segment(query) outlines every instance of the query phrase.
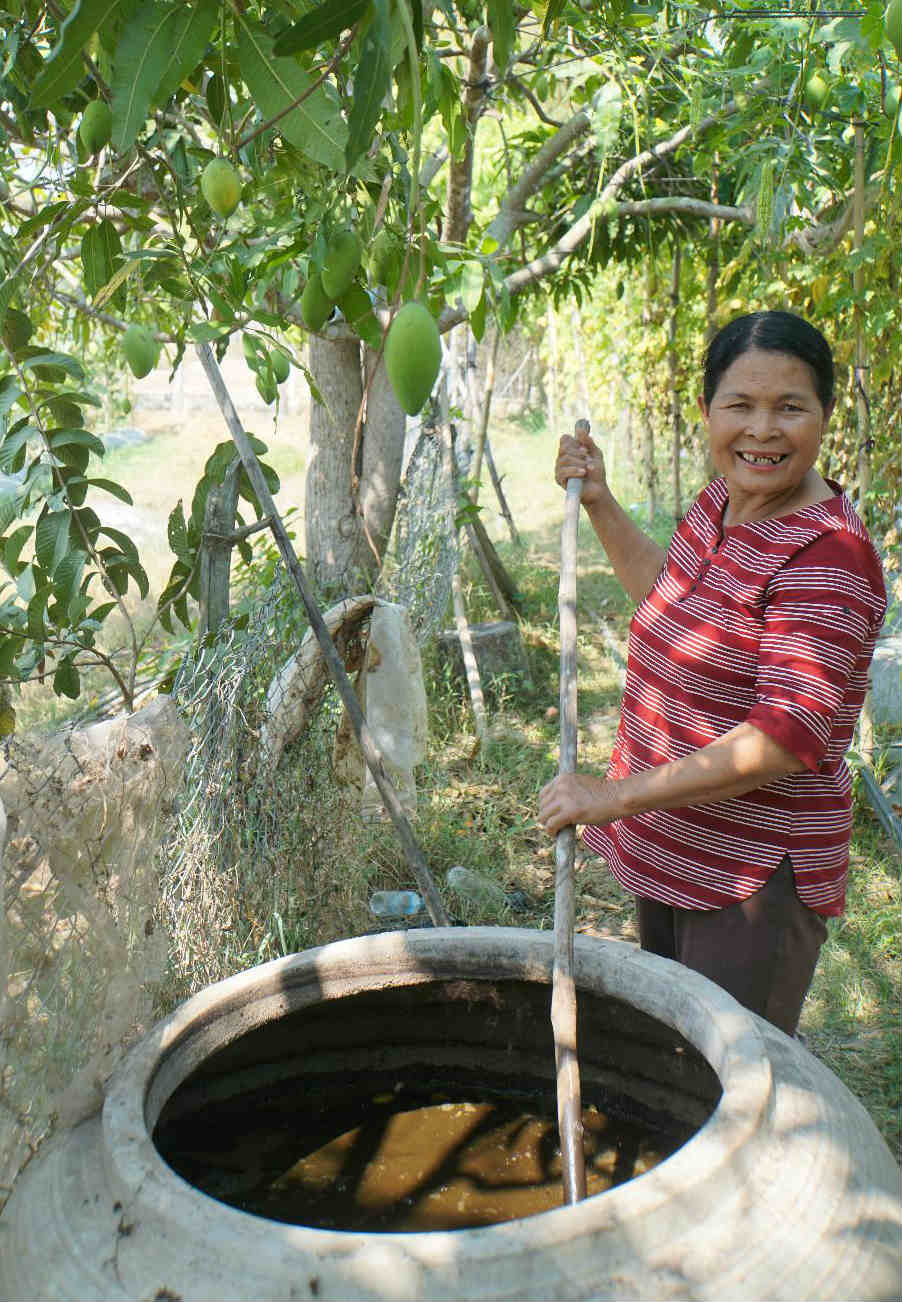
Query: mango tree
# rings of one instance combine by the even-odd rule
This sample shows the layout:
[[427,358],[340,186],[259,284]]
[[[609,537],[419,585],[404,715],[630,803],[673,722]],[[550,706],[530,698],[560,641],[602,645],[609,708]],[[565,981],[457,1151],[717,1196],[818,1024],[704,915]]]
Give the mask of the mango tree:
[[[0,385],[3,559],[9,578],[0,612],[0,674],[16,682],[51,670],[56,691],[77,695],[80,665],[105,654],[98,639],[106,616],[147,584],[136,547],[104,521],[98,493],[127,494],[95,469],[105,449],[85,413],[98,399],[78,354],[99,338],[119,346],[137,374],[161,344],[173,369],[197,342],[221,349],[239,331],[263,399],[275,400],[286,357],[305,374],[313,395],[306,513],[308,566],[320,586],[353,590],[373,580],[391,527],[399,477],[405,414],[381,362],[385,331],[401,303],[420,301],[444,333],[465,323],[478,341],[490,320],[508,331],[535,296],[551,293],[557,305],[586,302],[600,267],[646,268],[665,242],[680,240],[703,265],[717,242],[721,290],[743,288],[763,249],[813,269],[849,228],[854,177],[844,133],[853,115],[868,122],[863,204],[872,221],[889,208],[888,178],[898,162],[898,51],[879,2],[855,17],[760,18],[755,13],[610,0],[604,4],[385,0],[181,5],[165,0],[79,0],[68,10],[28,1],[10,6],[0,88],[4,222],[0,313],[7,368]],[[166,614],[190,623],[207,498],[231,471],[225,445],[212,453],[189,513],[174,509],[169,531],[177,562],[161,601]],[[105,657],[129,700],[137,643],[130,678]]]

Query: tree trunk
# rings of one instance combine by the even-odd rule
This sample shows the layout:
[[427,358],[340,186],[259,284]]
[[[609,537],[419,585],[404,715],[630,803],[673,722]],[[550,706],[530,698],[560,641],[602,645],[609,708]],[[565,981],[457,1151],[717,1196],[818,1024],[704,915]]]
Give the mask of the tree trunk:
[[327,340],[312,333],[309,346],[309,366],[324,401],[311,404],[310,431],[311,456],[306,479],[306,554],[309,574],[315,586],[325,592],[351,594],[365,589],[376,562],[368,546],[352,496],[352,463],[355,447],[355,429],[363,391],[358,340]]
[[203,541],[200,556],[200,589],[198,638],[202,638],[208,633],[214,633],[228,617],[230,608],[230,574],[238,496],[238,484],[241,465],[240,460],[236,455],[221,484],[214,486],[209,492],[204,510]]
[[383,365],[371,349],[366,352],[367,375],[371,380],[367,396],[365,423],[359,440],[354,440],[363,392],[358,340],[329,340],[313,335],[310,341],[309,365],[324,403],[312,403],[310,426],[311,457],[306,482],[306,554],[309,573],[315,585],[326,593],[351,595],[370,589],[378,571],[393,525],[400,480],[406,420],[391,388]]
[[[367,349],[365,358],[369,388],[367,399],[365,430],[364,434],[360,499],[367,531],[379,554],[380,564],[389,540],[394,520],[401,475],[406,425],[405,415],[389,383],[384,364],[373,350]],[[376,557],[370,552],[374,564]]]

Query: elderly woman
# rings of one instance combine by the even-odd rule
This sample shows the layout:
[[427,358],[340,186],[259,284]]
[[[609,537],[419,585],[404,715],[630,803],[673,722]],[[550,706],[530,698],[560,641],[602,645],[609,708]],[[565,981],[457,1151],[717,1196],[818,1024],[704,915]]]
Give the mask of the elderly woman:
[[554,473],[559,485],[576,476],[583,479],[582,503],[620,582],[638,604],[630,626],[627,680],[613,756],[605,778],[583,772],[557,777],[540,792],[539,820],[551,836],[567,825],[583,825],[584,844],[605,857],[618,881],[636,896],[641,946],[703,973],[788,1034],[793,1034],[826,932],[825,919],[843,910],[851,823],[850,777],[844,759],[867,687],[868,667],[886,606],[881,567],[864,526],[838,484],[821,477],[814,465],[834,406],[832,354],[820,331],[789,313],[768,310],[734,319],[709,344],[700,406],[719,478],[702,491],[664,551],[639,529],[611,496],[600,451],[589,437],[562,439]]

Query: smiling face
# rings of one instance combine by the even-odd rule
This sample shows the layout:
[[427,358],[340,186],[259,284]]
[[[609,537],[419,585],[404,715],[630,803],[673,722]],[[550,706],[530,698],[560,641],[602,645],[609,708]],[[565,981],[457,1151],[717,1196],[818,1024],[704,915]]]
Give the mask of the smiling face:
[[814,373],[809,365],[792,354],[753,348],[741,354],[723,373],[708,407],[701,397],[698,401],[708,429],[714,466],[726,479],[730,497],[728,516],[731,524],[783,514],[831,494],[813,468],[832,407],[824,409],[816,391]]

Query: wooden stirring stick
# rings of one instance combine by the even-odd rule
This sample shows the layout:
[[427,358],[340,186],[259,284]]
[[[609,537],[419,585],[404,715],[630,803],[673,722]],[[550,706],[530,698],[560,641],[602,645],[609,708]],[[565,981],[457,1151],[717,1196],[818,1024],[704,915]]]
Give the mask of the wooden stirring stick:
[[[551,1016],[555,1047],[558,1123],[562,1155],[564,1195],[568,1205],[577,1202],[586,1196],[580,1081],[577,1051],[577,1014],[573,964],[574,898],[573,882],[575,839],[575,827],[571,825],[558,831],[555,846],[554,960]],[[567,479],[564,523],[562,529],[559,591],[560,653],[560,741],[559,774],[572,773],[576,767],[577,731],[576,580],[577,536],[582,487],[581,478]],[[589,421],[576,421],[575,433],[589,432]]]

